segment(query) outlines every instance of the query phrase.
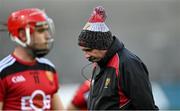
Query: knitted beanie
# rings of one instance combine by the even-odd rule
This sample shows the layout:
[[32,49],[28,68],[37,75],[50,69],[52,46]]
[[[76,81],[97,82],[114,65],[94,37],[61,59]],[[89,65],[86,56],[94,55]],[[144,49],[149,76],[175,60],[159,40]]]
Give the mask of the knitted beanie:
[[111,33],[105,23],[104,23],[106,18],[106,14],[104,8],[101,6],[97,6],[99,7],[94,8],[93,13],[92,12],[91,16],[81,32],[79,36],[78,43],[81,46],[90,48],[95,49],[105,50],[109,48],[113,40],[112,34]]

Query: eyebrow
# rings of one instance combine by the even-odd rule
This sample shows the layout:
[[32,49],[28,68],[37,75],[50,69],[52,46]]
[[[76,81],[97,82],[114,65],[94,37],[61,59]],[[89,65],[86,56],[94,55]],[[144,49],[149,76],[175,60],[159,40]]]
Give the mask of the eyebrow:
[[35,27],[38,28],[44,28],[45,26],[45,28],[50,26],[46,23],[43,24],[36,24]]

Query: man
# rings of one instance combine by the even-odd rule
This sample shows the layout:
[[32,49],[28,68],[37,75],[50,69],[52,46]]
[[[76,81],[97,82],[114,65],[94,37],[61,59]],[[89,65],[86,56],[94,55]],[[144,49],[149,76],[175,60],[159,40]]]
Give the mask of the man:
[[148,71],[146,67],[139,57],[138,57],[124,47],[123,43],[119,41],[117,37],[113,36],[112,35],[109,29],[104,22],[105,22],[106,16],[104,8],[98,5],[94,10],[88,22],[84,27],[79,36],[78,43],[86,58],[91,62],[95,63],[96,65],[93,72],[91,82],[90,93],[88,99],[88,110],[101,110],[112,109],[110,110],[118,109],[116,110],[123,109],[127,110],[148,109],[152,109],[150,110],[158,109],[154,102],[151,86],[148,75]]
[[91,81],[87,80],[85,81],[79,86],[74,95],[72,99],[68,105],[67,108],[69,110],[87,110],[87,100],[89,93],[90,86],[90,82]]
[[8,28],[9,33],[12,40],[18,44],[12,54],[11,54],[0,61],[0,109],[3,110],[46,110],[59,109],[63,109],[63,106],[57,92],[59,87],[58,79],[58,75],[53,64],[47,59],[43,58],[50,50],[53,42],[52,34],[53,30],[53,21],[47,16],[45,12],[39,9],[35,8],[29,8],[27,9],[18,10],[10,14],[7,22]]

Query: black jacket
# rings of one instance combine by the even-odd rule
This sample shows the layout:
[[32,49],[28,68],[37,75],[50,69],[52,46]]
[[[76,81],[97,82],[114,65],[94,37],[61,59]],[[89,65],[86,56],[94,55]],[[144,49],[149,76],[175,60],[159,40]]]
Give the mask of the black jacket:
[[97,66],[95,67],[92,78],[92,82],[89,96],[88,101],[88,109],[91,110],[95,110],[102,109],[100,110],[109,109],[158,109],[154,102],[151,86],[148,75],[148,71],[146,67],[143,63],[139,58],[124,47],[123,43],[119,42],[117,38],[113,36],[114,40],[111,47],[109,48],[107,53],[104,58],[99,61]]

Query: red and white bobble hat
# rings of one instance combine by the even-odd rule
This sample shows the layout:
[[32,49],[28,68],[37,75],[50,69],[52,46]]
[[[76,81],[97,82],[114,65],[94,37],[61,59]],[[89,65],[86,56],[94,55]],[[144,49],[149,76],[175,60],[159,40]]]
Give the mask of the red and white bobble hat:
[[89,19],[87,23],[84,27],[83,30],[95,31],[98,32],[98,31],[103,32],[108,32],[109,30],[109,29],[106,25],[105,23],[106,17],[105,9],[101,6],[96,7],[93,11],[93,13],[92,13],[90,18]]
[[106,17],[105,9],[101,6],[99,6],[95,8],[94,9],[88,21],[81,32],[79,36],[78,43],[78,45],[91,48],[94,49],[106,50],[107,49],[110,47],[113,40],[112,34],[111,33],[109,29],[105,23]]

